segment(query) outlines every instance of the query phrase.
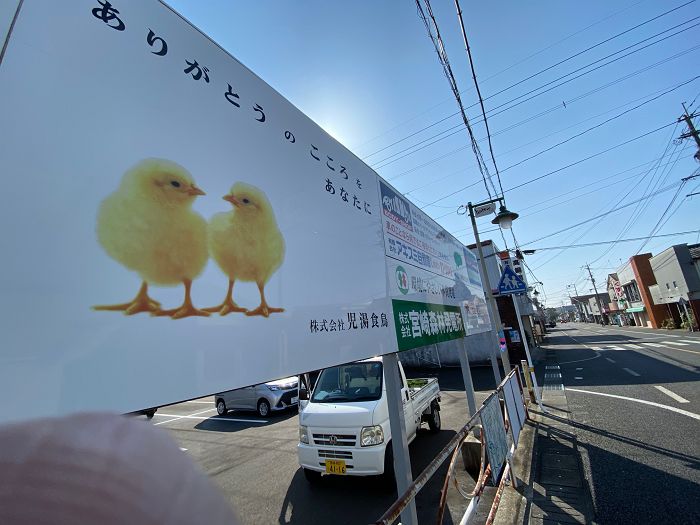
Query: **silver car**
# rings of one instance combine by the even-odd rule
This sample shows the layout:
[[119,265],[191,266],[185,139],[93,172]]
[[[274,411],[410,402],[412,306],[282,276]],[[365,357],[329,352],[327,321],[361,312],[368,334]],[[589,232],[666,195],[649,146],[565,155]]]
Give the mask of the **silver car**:
[[294,376],[265,383],[221,393],[215,395],[215,404],[218,414],[222,416],[230,410],[255,410],[262,417],[266,417],[273,411],[277,411],[298,405],[298,377]]

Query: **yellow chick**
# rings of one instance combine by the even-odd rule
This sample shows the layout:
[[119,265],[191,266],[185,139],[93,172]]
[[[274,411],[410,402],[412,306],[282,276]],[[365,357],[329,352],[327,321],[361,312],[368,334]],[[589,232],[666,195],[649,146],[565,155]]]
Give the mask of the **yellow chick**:
[[[120,186],[100,204],[97,222],[97,238],[109,256],[127,268],[139,274],[143,282],[137,295],[132,301],[116,305],[94,306],[94,310],[124,311],[128,316],[139,312],[150,312],[154,315],[168,315],[175,319],[191,316],[208,316],[209,313],[194,307],[190,296],[192,280],[202,272],[208,259],[207,240],[207,225],[205,219],[191,208],[196,197],[205,193],[195,185],[190,173],[179,165],[168,160],[151,158],[140,162],[124,174]],[[162,310],[159,303],[148,297],[148,283],[167,286],[184,284],[185,290],[184,302],[178,309]]]
[[[257,187],[237,181],[223,198],[232,204],[234,208],[229,212],[216,214],[210,221],[208,238],[210,254],[224,273],[229,277],[228,291],[222,305],[204,310],[225,315],[231,312],[245,312],[249,316],[260,315],[268,317],[270,313],[283,312],[284,308],[273,308],[267,304],[264,293],[264,286],[283,262],[285,251],[284,239],[278,227],[272,207],[265,194]],[[249,311],[237,305],[233,300],[233,287],[236,280],[257,283],[261,301],[256,309]]]

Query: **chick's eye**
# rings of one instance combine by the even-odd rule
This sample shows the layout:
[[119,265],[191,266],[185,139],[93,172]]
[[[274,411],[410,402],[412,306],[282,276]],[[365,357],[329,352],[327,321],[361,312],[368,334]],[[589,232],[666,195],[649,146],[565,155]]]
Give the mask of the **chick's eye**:
[[169,183],[174,187],[179,188],[181,186],[180,182],[174,180]]
[[248,198],[244,198],[243,200],[242,198],[242,202],[246,204],[250,203],[250,200]]

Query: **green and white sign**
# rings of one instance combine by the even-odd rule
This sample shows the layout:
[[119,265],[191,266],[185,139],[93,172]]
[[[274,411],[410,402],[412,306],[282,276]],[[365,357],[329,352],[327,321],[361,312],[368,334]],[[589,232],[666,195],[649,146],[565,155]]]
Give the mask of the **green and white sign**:
[[406,350],[465,337],[465,333],[460,308],[456,306],[408,301],[392,300],[395,324],[399,350]]

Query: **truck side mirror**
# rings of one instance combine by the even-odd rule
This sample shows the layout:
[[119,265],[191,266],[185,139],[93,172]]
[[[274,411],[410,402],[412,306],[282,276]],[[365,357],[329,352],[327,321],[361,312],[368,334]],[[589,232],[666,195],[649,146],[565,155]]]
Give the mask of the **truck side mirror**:
[[309,394],[307,389],[305,388],[300,388],[299,391],[299,400],[304,401],[308,401],[309,399]]

